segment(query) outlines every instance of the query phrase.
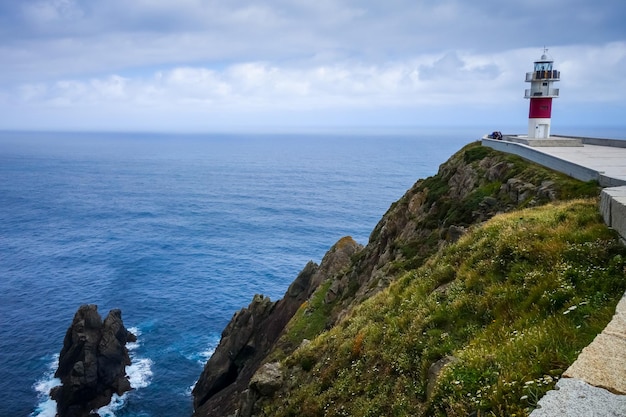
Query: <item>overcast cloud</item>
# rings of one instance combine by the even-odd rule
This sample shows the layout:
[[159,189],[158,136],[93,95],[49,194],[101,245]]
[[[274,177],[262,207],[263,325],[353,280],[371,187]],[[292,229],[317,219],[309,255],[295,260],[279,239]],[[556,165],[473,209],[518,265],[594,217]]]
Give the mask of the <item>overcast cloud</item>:
[[377,1],[283,0],[265,1],[229,0],[0,0],[0,129],[63,129],[203,131],[263,127],[333,126],[492,125],[497,123],[525,126],[528,104],[523,98],[525,73],[546,46],[562,74],[561,93],[552,115],[564,124],[626,124],[626,3],[622,0],[528,0],[512,2],[504,0],[395,0]]

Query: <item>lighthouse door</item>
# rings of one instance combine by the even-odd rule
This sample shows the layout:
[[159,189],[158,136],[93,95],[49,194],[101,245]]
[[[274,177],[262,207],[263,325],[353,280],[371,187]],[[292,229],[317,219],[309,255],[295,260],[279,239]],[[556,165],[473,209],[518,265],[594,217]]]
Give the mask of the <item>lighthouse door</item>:
[[547,125],[545,124],[538,124],[537,127],[536,138],[546,138],[547,136]]

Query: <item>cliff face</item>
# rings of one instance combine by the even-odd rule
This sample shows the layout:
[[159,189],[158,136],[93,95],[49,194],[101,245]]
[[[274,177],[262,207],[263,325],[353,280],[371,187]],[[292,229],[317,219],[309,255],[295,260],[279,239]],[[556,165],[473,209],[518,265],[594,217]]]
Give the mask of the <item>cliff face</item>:
[[[341,239],[325,257],[320,266],[311,263],[306,266],[281,300],[275,303],[256,295],[251,305],[235,315],[223,334],[219,347],[207,364],[194,390],[194,416],[307,415],[320,415],[321,409],[307,411],[290,403],[279,407],[284,413],[279,415],[276,407],[282,403],[271,399],[279,391],[281,398],[289,398],[295,391],[294,380],[308,386],[317,368],[317,378],[327,381],[306,395],[317,396],[332,389],[333,376],[324,374],[324,369],[351,369],[350,361],[337,368],[335,363],[320,364],[318,355],[331,355],[327,350],[314,351],[319,336],[339,332],[358,315],[364,304],[380,293],[388,293],[391,284],[422,266],[428,258],[457,241],[472,227],[496,215],[527,207],[538,207],[557,200],[583,196],[597,196],[598,190],[594,184],[584,184],[527,162],[517,157],[500,153],[475,143],[465,147],[443,164],[435,176],[419,181],[397,202],[393,204],[372,232],[367,246],[361,247],[348,238]],[[345,341],[353,361],[360,357],[366,344],[365,335],[354,334],[352,339]],[[447,358],[443,353],[428,358],[431,364]],[[454,361],[450,357],[436,366],[435,371]],[[383,322],[392,318],[378,317]],[[399,377],[390,373],[389,378]],[[418,404],[425,403],[425,396]]]
[[330,249],[319,265],[309,262],[291,285],[281,300],[273,302],[268,298],[261,295],[255,295],[250,305],[236,313],[222,334],[221,340],[214,353],[207,363],[193,391],[195,415],[227,416],[238,408],[240,394],[247,389],[250,380],[272,349],[289,321],[300,307],[328,276],[332,276],[348,265],[351,256],[362,248],[352,239],[347,237],[342,239]]

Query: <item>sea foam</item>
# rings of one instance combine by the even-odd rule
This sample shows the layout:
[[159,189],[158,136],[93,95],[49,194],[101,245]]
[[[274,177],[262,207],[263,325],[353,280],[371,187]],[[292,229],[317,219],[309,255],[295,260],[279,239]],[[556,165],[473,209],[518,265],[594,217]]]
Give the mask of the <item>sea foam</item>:
[[56,401],[50,398],[50,390],[55,387],[61,385],[61,379],[53,377],[58,364],[59,354],[54,354],[49,362],[48,369],[41,379],[36,382],[33,387],[37,393],[38,403],[34,411],[30,415],[30,417],[55,417],[56,413]]
[[[135,352],[140,346],[140,340],[141,332],[139,328],[135,327],[131,327],[127,329],[137,337],[137,342],[127,343],[127,347],[131,361],[131,365],[126,368],[126,372],[131,386],[134,390],[144,388],[150,385],[153,374],[152,367],[153,363],[151,359],[138,357]],[[111,401],[108,405],[97,410],[98,414],[102,417],[116,417],[116,412],[123,409],[127,402],[129,394],[134,391],[130,391],[120,396],[114,394]]]
[[[58,365],[59,354],[55,354],[50,362],[48,370],[40,380],[35,383],[33,387],[36,391],[38,395],[38,404],[30,417],[55,417],[56,413],[56,401],[50,398],[50,390],[55,387],[61,385],[61,379],[53,377]],[[135,390],[148,387],[151,382],[153,374],[152,367],[153,363],[151,359],[138,357],[135,352],[140,346],[139,338],[141,334],[140,328],[132,327],[127,329],[137,337],[137,342],[127,343],[127,347],[131,361],[131,365],[126,368],[126,373],[132,388]],[[115,393],[108,405],[97,410],[101,417],[115,417],[117,412],[123,409],[127,402],[129,395],[132,391],[119,396]]]

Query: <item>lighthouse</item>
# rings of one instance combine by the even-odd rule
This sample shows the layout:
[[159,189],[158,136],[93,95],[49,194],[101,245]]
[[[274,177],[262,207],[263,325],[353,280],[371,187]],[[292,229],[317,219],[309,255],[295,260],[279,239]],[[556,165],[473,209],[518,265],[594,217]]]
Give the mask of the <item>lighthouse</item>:
[[559,97],[559,89],[553,87],[553,83],[560,80],[560,71],[553,69],[553,60],[548,58],[547,54],[547,49],[544,48],[544,52],[538,61],[534,61],[534,68],[532,72],[527,72],[525,81],[530,83],[530,89],[525,89],[525,98],[530,99],[529,117],[528,126],[528,139],[545,139],[550,137],[550,130],[552,103],[552,99]]

